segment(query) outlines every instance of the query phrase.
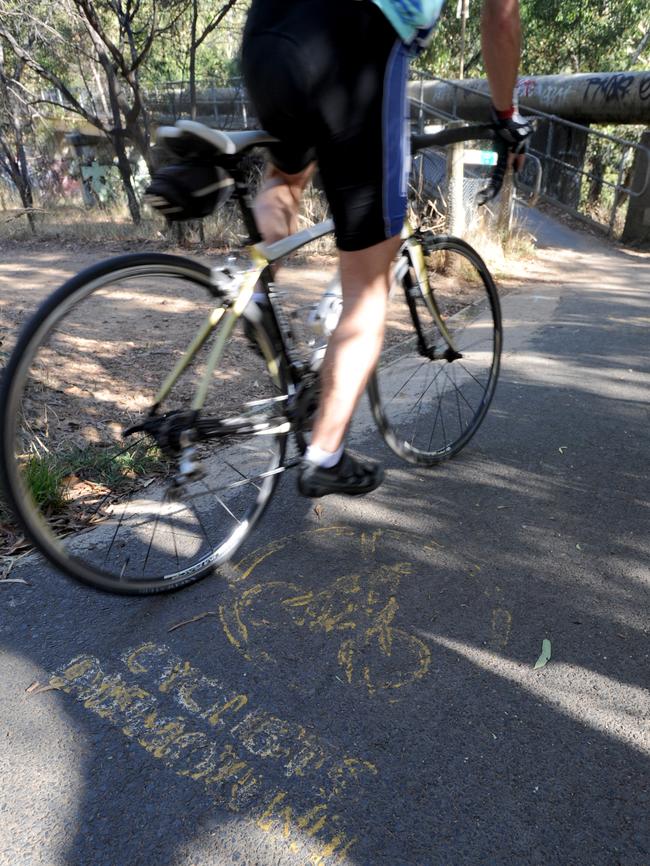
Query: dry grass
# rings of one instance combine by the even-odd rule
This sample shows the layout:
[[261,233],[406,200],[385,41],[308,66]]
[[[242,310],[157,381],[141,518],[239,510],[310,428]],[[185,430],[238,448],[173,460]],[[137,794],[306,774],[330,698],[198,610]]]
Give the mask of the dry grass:
[[[57,242],[74,245],[117,246],[152,245],[161,248],[180,246],[190,249],[226,250],[239,247],[246,241],[247,234],[236,203],[232,200],[204,220],[168,226],[163,218],[144,207],[141,224],[134,225],[125,206],[89,209],[72,204],[36,211],[36,234],[32,233],[26,217],[18,208],[4,211],[0,217],[0,242]],[[533,259],[535,255],[533,237],[516,226],[509,235],[499,236],[493,219],[485,215],[480,215],[465,232],[464,238],[477,249],[495,275],[500,278],[517,277],[520,269],[519,264]],[[324,195],[316,186],[310,185],[304,195],[299,222],[301,228],[315,224],[327,218],[328,208]],[[331,256],[337,251],[331,235],[309,245],[308,256],[320,255]],[[436,211],[431,211],[421,221],[422,227],[444,233],[444,218]],[[261,171],[251,183],[253,193],[261,178]]]
[[134,225],[129,216],[126,208],[118,207],[107,209],[88,209],[74,205],[66,205],[48,209],[39,209],[35,211],[36,225],[36,233],[32,232],[26,217],[17,210],[6,210],[0,218],[0,241],[28,242],[39,241],[60,241],[97,244],[105,243],[149,241],[164,238],[164,222],[146,213],[140,225]]
[[[169,226],[163,218],[146,207],[142,206],[142,219],[139,225],[133,224],[126,206],[118,205],[88,209],[76,204],[69,204],[52,207],[34,208],[36,231],[32,231],[24,211],[13,201],[0,212],[0,242],[45,242],[57,241],[73,244],[108,245],[150,243],[226,249],[239,246],[246,240],[247,234],[237,203],[233,199],[202,221],[193,221]],[[300,228],[311,225],[328,218],[327,202],[319,190],[311,185],[304,194],[300,218]],[[324,239],[318,252],[330,252],[333,248],[330,240]],[[253,182],[253,192],[257,184]]]
[[522,269],[536,258],[535,239],[530,233],[515,223],[511,231],[506,233],[499,233],[493,220],[483,218],[476,221],[466,232],[463,237],[468,243],[474,247],[483,259],[495,278],[500,279],[519,279],[522,275]]

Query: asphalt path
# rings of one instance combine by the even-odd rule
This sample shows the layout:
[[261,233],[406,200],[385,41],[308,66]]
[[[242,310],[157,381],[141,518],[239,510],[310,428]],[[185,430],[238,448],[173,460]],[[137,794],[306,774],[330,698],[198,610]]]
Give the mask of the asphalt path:
[[[561,282],[530,285],[504,299],[506,338],[503,371],[493,406],[479,434],[459,458],[430,472],[407,467],[387,451],[361,411],[354,433],[354,447],[386,462],[388,479],[376,493],[360,500],[324,499],[318,508],[296,496],[292,478],[285,479],[259,530],[231,568],[175,595],[137,600],[102,595],[64,579],[33,557],[10,573],[29,582],[0,585],[0,863],[9,866],[202,866],[208,864],[251,866],[456,866],[462,864],[565,864],[645,866],[650,863],[649,523],[650,265],[649,259],[612,248],[533,216],[531,224],[545,253],[564,268]],[[535,671],[544,638],[551,641],[552,660]]]

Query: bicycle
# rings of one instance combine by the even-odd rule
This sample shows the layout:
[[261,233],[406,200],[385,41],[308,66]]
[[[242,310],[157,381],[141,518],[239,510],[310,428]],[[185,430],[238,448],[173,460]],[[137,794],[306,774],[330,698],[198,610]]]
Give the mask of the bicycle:
[[[64,573],[101,590],[138,595],[174,590],[194,582],[234,555],[263,513],[282,473],[299,462],[318,397],[318,367],[341,299],[331,290],[311,309],[311,322],[322,329],[305,356],[297,351],[294,333],[272,275],[272,264],[333,230],[330,219],[271,245],[262,242],[252,213],[244,161],[251,149],[273,140],[264,132],[225,133],[188,120],[161,130],[161,137],[178,153],[190,142],[229,174],[250,241],[246,263],[212,267],[171,254],[137,253],[106,260],[71,278],[43,303],[24,329],[6,367],[0,395],[1,436],[0,471],[8,501],[33,545]],[[367,388],[374,419],[388,447],[407,462],[430,467],[457,454],[476,433],[490,405],[498,377],[502,338],[501,314],[495,283],[480,256],[462,239],[434,235],[406,225],[394,273],[393,302],[401,295],[398,331],[407,336],[387,346]],[[413,137],[413,151],[456,141],[495,137],[491,126],[476,125]],[[506,158],[502,153],[491,180],[491,195],[501,186]],[[259,280],[269,297],[265,311],[250,299]],[[199,377],[193,393],[184,387],[188,373]],[[288,436],[294,437],[298,453],[287,456]],[[184,352],[178,347],[179,338],[189,344]],[[176,310],[172,330],[169,310]]]

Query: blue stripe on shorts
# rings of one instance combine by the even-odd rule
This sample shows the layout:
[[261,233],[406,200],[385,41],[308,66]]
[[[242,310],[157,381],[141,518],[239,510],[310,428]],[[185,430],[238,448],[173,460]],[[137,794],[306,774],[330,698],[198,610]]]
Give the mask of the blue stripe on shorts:
[[407,202],[407,186],[410,157],[408,105],[406,95],[406,87],[410,55],[405,45],[397,40],[388,61],[384,81],[384,97],[382,122],[384,175],[383,200],[383,214],[387,239],[401,233],[405,221]]

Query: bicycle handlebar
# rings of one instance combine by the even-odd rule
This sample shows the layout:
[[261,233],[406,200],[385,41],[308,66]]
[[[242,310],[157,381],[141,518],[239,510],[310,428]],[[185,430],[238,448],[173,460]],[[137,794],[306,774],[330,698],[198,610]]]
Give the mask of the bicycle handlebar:
[[[412,153],[430,147],[442,147],[450,144],[473,140],[489,140],[494,142],[494,148],[497,154],[497,162],[491,173],[487,186],[477,194],[477,204],[482,206],[493,200],[500,192],[506,173],[508,165],[509,149],[507,144],[497,134],[494,124],[471,124],[466,126],[446,128],[434,133],[412,134],[411,139]],[[536,160],[536,177],[531,198],[536,200],[541,184],[541,164]],[[513,166],[516,188],[521,189],[517,169]]]
[[428,147],[440,147],[455,143],[478,139],[494,139],[496,135],[495,127],[491,124],[473,124],[460,127],[449,127],[434,133],[411,134],[411,145],[413,153]]

